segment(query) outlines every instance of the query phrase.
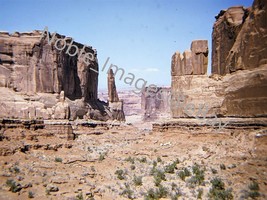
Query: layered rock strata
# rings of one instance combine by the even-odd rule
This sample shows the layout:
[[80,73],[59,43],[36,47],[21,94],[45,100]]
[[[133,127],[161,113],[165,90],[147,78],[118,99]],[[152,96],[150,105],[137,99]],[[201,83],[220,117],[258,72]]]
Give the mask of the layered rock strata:
[[[221,125],[228,124],[223,129],[219,127],[213,127],[213,126],[203,122],[202,120],[192,119],[176,119],[163,122],[154,123],[153,126],[153,131],[158,131],[162,132],[169,131],[183,131],[192,133],[196,134],[197,133],[202,134],[203,132],[207,132],[214,131],[214,129],[221,133],[228,134],[232,134],[237,132],[238,131],[253,131],[259,133],[255,136],[258,137],[267,137],[267,129],[266,131],[267,123],[267,119],[265,118],[224,118],[226,119],[222,119]],[[205,120],[206,121],[209,119]]]
[[[71,38],[57,34],[53,35],[47,32],[33,31],[34,32],[20,33],[16,32],[12,34],[5,32],[0,32],[0,106],[1,110],[0,117],[5,118],[32,119],[74,119],[79,118],[101,120],[106,120],[111,119],[112,112],[105,102],[99,101],[97,96],[98,78],[98,63],[96,50],[91,47],[76,42]],[[94,59],[85,60],[85,53],[92,55]],[[83,54],[75,54],[76,49],[79,52],[86,52]],[[66,41],[67,45],[63,46],[62,41]]]
[[[220,12],[214,25],[213,35],[212,72],[212,76],[200,75],[189,75],[180,69],[184,69],[181,64],[181,60],[176,60],[172,58],[172,90],[171,110],[173,118],[183,118],[230,117],[267,117],[267,55],[266,49],[267,39],[267,30],[266,1],[255,0],[251,9],[246,9],[241,6],[233,7]],[[191,64],[188,69],[192,69]]]
[[216,21],[213,27],[212,39],[213,43],[212,60],[212,73],[223,75],[228,73],[232,73],[238,70],[251,69],[267,64],[267,4],[265,0],[255,0],[251,8],[245,8],[241,6],[230,7],[226,10],[222,10],[216,17]]
[[182,55],[180,52],[176,52],[172,57],[171,72],[172,76],[191,75],[202,75],[207,73],[208,57],[208,41],[206,40],[196,40],[192,42],[191,46],[191,50],[187,50]]
[[[28,33],[18,33],[10,34],[2,32],[0,34],[0,40],[1,84],[0,86],[10,88],[17,92],[30,93],[59,93],[64,90],[66,97],[72,100],[79,99],[84,97],[85,101],[96,100],[97,96],[98,74],[90,69],[98,70],[97,58],[95,61],[90,61],[89,67],[80,57],[79,59],[77,55],[71,56],[67,53],[68,45],[61,51],[58,50],[55,45],[57,39],[65,39],[69,41],[65,36],[56,34],[56,38],[50,45],[46,39],[47,36],[42,37],[42,32],[36,31]],[[90,52],[96,55],[95,50],[86,46],[85,51]],[[75,42],[72,43],[79,48],[79,52],[83,48],[82,44]]]

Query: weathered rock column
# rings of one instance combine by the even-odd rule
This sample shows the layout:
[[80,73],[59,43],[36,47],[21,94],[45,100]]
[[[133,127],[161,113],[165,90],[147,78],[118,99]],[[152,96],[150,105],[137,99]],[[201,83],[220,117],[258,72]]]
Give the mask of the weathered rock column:
[[119,100],[119,98],[117,92],[115,83],[115,79],[114,74],[112,69],[110,69],[108,73],[108,99],[109,97],[108,101],[111,102],[118,102]]
[[123,110],[123,101],[119,100],[119,98],[117,92],[115,83],[115,79],[114,74],[112,69],[110,69],[108,73],[108,79],[107,77],[108,87],[108,105],[111,111],[112,116],[113,120],[124,121],[125,121],[125,116]]
[[[192,58],[193,72],[194,75],[203,75],[207,73],[208,59],[208,41],[206,40],[196,40],[191,43]],[[186,69],[188,64],[189,66],[187,67],[190,67],[189,63],[185,63],[185,67]]]
[[202,75],[207,74],[208,58],[208,41],[206,40],[196,40],[191,43],[191,50],[186,50],[182,55],[181,53],[177,51],[172,57],[172,61],[171,74],[173,76],[194,75]]

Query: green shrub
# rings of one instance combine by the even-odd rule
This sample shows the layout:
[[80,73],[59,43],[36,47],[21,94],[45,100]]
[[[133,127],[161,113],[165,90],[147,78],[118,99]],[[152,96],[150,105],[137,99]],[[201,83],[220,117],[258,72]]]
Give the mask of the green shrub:
[[62,162],[62,158],[56,157],[55,160],[55,162]]
[[200,170],[199,173],[198,173],[195,175],[198,185],[202,185],[200,184],[204,183],[205,176],[204,175],[204,170]]
[[185,176],[186,178],[185,173],[184,171],[180,171],[178,174],[178,175],[181,179],[181,180],[185,181]]
[[99,159],[97,160],[102,161],[105,159],[106,153],[100,153],[99,155]]
[[34,198],[34,193],[31,191],[29,191],[28,194],[28,198]]
[[172,192],[171,190],[170,195],[171,200],[177,200],[181,195],[182,197],[182,194],[180,190],[177,185],[178,184],[173,183],[171,184],[171,188]]
[[166,198],[168,194],[168,190],[164,187],[161,184],[157,189],[153,190],[155,189],[149,189],[148,193],[145,196],[145,200],[157,200],[161,198]]
[[212,185],[212,188],[209,190],[208,197],[213,200],[231,200],[233,199],[232,190],[230,189],[225,190],[225,186],[222,180],[221,179],[216,177],[210,181]]
[[141,164],[142,163],[146,163],[147,161],[146,157],[144,157],[140,159]]
[[200,169],[199,165],[195,163],[192,167],[193,174],[195,174],[199,173]]
[[155,186],[157,186],[158,187],[161,183],[162,179],[160,177],[154,176],[154,182]]
[[154,177],[157,176],[155,177],[160,177],[161,179],[165,181],[166,179],[164,172],[165,171],[162,171],[158,169],[156,169],[154,173]]
[[45,193],[47,194],[45,195],[50,195],[50,191],[46,188]]
[[130,189],[130,188],[129,184],[126,184],[125,182],[125,188],[122,192],[121,195],[122,195],[129,199],[135,199],[133,197],[134,191]]
[[171,185],[171,189],[174,190],[178,187],[176,183],[172,183]]
[[155,189],[149,189],[146,195],[145,196],[145,200],[158,200],[159,198],[157,195],[156,191],[153,190]]
[[12,191],[14,193],[19,192],[22,188],[20,184],[15,182],[13,179],[8,179],[6,182],[6,184],[9,188],[10,186],[10,191]]
[[20,170],[16,165],[13,169],[15,173],[19,173],[20,171]]
[[248,187],[250,191],[248,193],[248,197],[252,198],[253,199],[257,199],[255,198],[260,197],[260,193],[258,192],[259,190],[259,186],[257,182],[253,181],[254,182],[250,183]]
[[12,185],[15,181],[13,179],[9,179],[6,181],[6,185],[9,187],[13,186]]
[[168,173],[173,174],[176,169],[177,169],[177,164],[181,163],[180,162],[179,159],[174,160],[176,161],[172,161],[174,162],[170,164],[165,167],[165,172]]
[[130,162],[132,164],[136,163],[135,162],[135,159],[130,156],[129,157],[125,159],[125,161]]
[[117,178],[120,180],[121,180],[125,179],[125,175],[124,171],[120,169],[121,170],[116,170],[115,173],[116,176],[117,174]]
[[142,184],[142,177],[140,176],[136,176],[134,175],[133,181],[136,186],[141,186]]
[[258,199],[256,198],[260,197],[260,193],[257,191],[249,191],[248,193],[248,197],[252,198],[253,199]]
[[162,180],[164,180],[165,182],[166,178],[164,173],[165,172],[158,169],[154,169],[152,174],[154,178],[154,182],[156,186],[159,186]]
[[159,189],[157,191],[159,198],[163,198],[167,197],[168,192],[167,188],[166,188],[161,185],[157,188]]
[[162,162],[162,159],[159,157],[157,157],[157,162]]
[[203,191],[203,189],[201,188],[197,190],[198,194],[197,192],[197,199],[202,199]]
[[175,192],[173,195],[172,193],[170,197],[171,199],[172,200],[179,200],[177,199],[183,195],[179,192]]
[[191,172],[185,167],[184,169],[184,173],[186,177],[187,177],[191,176]]
[[222,180],[221,179],[216,177],[217,178],[214,178],[210,181],[212,185],[213,188],[220,190],[224,189],[225,186]]
[[83,200],[84,198],[83,199],[83,195],[84,194],[80,193],[78,195],[77,194],[75,199],[78,200]]
[[204,170],[201,170],[199,165],[198,164],[194,164],[192,167],[192,169],[194,176],[191,177],[189,181],[192,186],[192,184],[197,185],[202,185],[200,184],[204,183],[205,175]]
[[253,181],[253,182],[249,184],[248,188],[253,191],[258,191],[259,190],[259,186],[257,182]]
[[155,167],[154,165],[150,171],[150,175],[153,176],[157,169],[156,166]]
[[165,172],[168,173],[172,174],[176,171],[174,170],[177,169],[176,165],[173,163],[168,165],[165,167]]
[[13,166],[15,167],[11,167],[9,170],[12,174],[14,172],[15,173],[19,173],[20,171],[19,167],[17,166]]

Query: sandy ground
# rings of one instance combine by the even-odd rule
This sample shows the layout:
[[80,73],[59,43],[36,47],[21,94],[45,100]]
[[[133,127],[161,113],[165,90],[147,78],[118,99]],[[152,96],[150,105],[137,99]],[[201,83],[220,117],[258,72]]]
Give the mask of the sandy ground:
[[[145,125],[138,127],[125,125],[108,129],[100,129],[94,134],[88,128],[84,128],[83,133],[73,141],[68,141],[58,138],[43,137],[39,139],[27,139],[8,141],[0,141],[0,145],[9,142],[9,145],[16,145],[21,142],[35,144],[64,144],[57,151],[38,148],[24,152],[17,152],[13,155],[0,157],[0,200],[28,199],[31,195],[36,199],[148,199],[186,199],[196,199],[200,196],[204,199],[209,199],[208,195],[212,187],[211,181],[216,177],[220,178],[224,184],[224,191],[230,190],[234,199],[248,199],[254,190],[249,190],[249,185],[256,182],[259,186],[259,199],[267,199],[267,137],[256,138],[257,131],[234,131],[222,134],[205,132],[197,134],[179,131],[153,132]],[[199,169],[204,177],[200,184],[193,181],[196,176],[194,172],[195,167]],[[165,177],[156,184],[156,176],[153,170],[162,172]],[[14,188],[21,188],[16,192],[12,192],[7,180],[13,180]],[[18,129],[4,134],[24,134],[25,130]],[[182,180],[181,175],[185,168],[189,171],[189,175]],[[33,134],[28,129],[28,135]],[[173,170],[167,170],[173,165]],[[154,197],[152,192],[157,193]]]

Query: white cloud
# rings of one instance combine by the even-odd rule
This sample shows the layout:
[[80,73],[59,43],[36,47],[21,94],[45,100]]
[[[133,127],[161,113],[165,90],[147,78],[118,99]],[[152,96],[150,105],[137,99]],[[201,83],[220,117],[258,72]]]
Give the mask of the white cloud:
[[152,67],[148,68],[133,68],[129,70],[131,73],[140,73],[153,72],[157,72],[161,71],[157,68],[152,68],[154,67],[150,68]]
[[145,71],[148,72],[159,72],[159,69],[157,68],[146,68]]

